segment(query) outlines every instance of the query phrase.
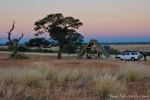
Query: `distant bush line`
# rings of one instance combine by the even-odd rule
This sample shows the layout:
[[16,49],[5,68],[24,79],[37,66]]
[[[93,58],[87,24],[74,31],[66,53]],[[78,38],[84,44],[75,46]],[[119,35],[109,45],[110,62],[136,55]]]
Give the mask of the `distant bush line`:
[[100,43],[102,44],[106,45],[104,44],[111,45],[135,45],[146,44],[144,45],[149,44],[150,44],[150,42],[113,42],[109,43]]
[[[21,46],[18,47],[18,51],[21,52],[35,52],[48,53],[54,53],[58,51],[55,51],[46,49],[38,48],[32,49],[21,45]],[[14,46],[8,46],[8,48],[0,48],[0,51],[13,51],[14,50]]]
[[111,48],[109,47],[111,46],[104,46],[104,47],[110,55],[111,54],[117,55],[121,53],[121,52],[115,49]]
[[[32,49],[21,45],[21,46],[18,47],[18,51],[21,52],[34,52],[47,53],[58,53],[58,52],[56,49],[55,51],[50,49],[44,49],[39,47],[39,48]],[[3,48],[5,47],[0,48],[0,51],[8,51],[12,52],[14,50],[14,46],[8,46],[8,48]],[[64,48],[63,53],[67,53],[69,52],[65,49]],[[77,53],[75,52],[70,52],[73,53]]]
[[[31,49],[22,45],[21,44],[18,48],[18,51],[21,52],[32,52],[47,53],[58,53],[58,52],[56,49],[55,51],[50,49],[43,49],[41,48]],[[110,48],[110,46],[104,46],[105,49],[112,55],[116,55],[122,53],[120,51]],[[14,47],[12,46],[8,46],[8,48],[3,48],[5,47],[0,48],[0,51],[8,51],[12,52],[14,49]],[[150,56],[150,52],[141,52],[143,51],[139,52],[143,55],[144,53],[148,56]],[[63,51],[63,53],[68,53],[68,52],[65,48]],[[74,52],[69,52],[71,53],[77,53],[80,51],[72,51]],[[97,51],[95,50],[90,53],[97,53]]]

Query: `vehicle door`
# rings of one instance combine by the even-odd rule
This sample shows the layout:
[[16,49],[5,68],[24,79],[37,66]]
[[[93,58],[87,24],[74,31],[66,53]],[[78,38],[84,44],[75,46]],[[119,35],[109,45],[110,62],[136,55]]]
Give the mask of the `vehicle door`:
[[120,58],[123,59],[125,59],[126,53],[124,53],[126,52],[122,53]]
[[130,54],[132,53],[128,52],[127,52],[124,59],[129,60],[127,59],[131,59],[131,55]]
[[133,52],[131,53],[131,57],[135,57],[133,58],[138,59],[138,57],[137,53]]

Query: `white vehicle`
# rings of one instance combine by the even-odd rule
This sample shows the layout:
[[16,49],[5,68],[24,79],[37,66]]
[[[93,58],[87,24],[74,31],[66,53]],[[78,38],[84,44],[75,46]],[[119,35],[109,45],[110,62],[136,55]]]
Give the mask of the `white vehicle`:
[[139,52],[135,51],[125,51],[121,54],[116,56],[116,58],[120,58],[120,60],[129,60],[134,61],[142,58],[143,57]]

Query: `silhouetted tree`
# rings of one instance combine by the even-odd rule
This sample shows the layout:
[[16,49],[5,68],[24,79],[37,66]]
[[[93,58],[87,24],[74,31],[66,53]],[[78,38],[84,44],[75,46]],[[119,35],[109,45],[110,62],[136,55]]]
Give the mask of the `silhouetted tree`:
[[61,59],[62,57],[61,53],[62,53],[63,48],[66,46],[68,49],[69,51],[69,47],[73,44],[79,45],[83,42],[83,38],[84,38],[81,34],[77,33],[75,29],[77,29],[81,26],[83,25],[82,22],[81,23],[79,19],[76,19],[72,17],[64,17],[62,14],[58,13],[56,14],[52,14],[48,15],[44,18],[40,20],[35,22],[34,24],[35,26],[34,30],[38,32],[34,35],[36,36],[40,35],[44,33],[49,33],[51,39],[57,42],[57,43],[59,47],[59,49],[57,59]]
[[15,26],[13,25],[17,22],[14,21],[12,27],[8,33],[7,31],[8,35],[8,39],[10,44],[13,45],[14,45],[15,49],[14,47],[14,55],[13,53],[14,57],[13,57],[14,59],[17,55],[18,51],[18,44],[22,37],[23,37],[23,33],[22,31],[22,36],[18,39],[16,39],[12,40],[10,36],[13,34],[11,33],[13,30]]
[[31,47],[48,47],[50,44],[50,42],[44,38],[35,38],[31,39],[27,42],[25,42],[25,45]]

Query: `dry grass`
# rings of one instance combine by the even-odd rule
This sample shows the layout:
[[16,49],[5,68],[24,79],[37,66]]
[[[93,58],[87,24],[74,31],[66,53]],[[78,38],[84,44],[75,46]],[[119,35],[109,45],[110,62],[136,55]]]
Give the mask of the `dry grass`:
[[[0,60],[1,69],[0,67],[0,99],[6,100],[26,100],[28,99],[45,100],[97,100],[104,99],[112,94],[113,95],[119,95],[120,93],[126,95],[132,94],[145,95],[149,95],[150,85],[150,74],[149,61],[146,62],[142,61],[132,62],[128,63],[128,61],[112,60],[113,61],[107,60],[68,60],[70,59],[61,60],[51,59],[46,61],[42,61],[43,57],[37,56],[31,56],[31,59],[26,60]],[[136,68],[141,68],[147,71],[143,71],[143,74],[141,74],[141,70],[136,70],[142,75],[137,78],[136,82],[130,82],[125,72],[131,72],[129,71],[124,71],[127,66],[132,68],[133,70]],[[3,61],[7,64],[7,68],[3,63]],[[31,65],[31,61],[37,62]],[[127,98],[123,100],[128,100],[128,98]],[[121,64],[121,68],[119,67]]]
[[121,65],[120,72],[122,72],[123,76],[128,80],[126,81],[136,82],[134,81],[139,81],[146,76],[146,69],[148,68],[144,67],[143,66],[143,65],[130,62],[128,62],[128,63],[122,66]]
[[118,93],[123,93],[123,92],[125,89],[125,83],[122,82],[121,84],[121,82],[117,80],[117,76],[115,76],[117,75],[113,76],[108,73],[107,72],[104,76],[100,76],[96,78],[97,79],[93,81],[95,81],[96,89],[100,98],[103,100],[107,100],[109,97],[109,95],[118,95]]
[[[26,95],[24,98],[30,97],[26,94],[29,94],[33,96],[31,97],[37,99],[41,98],[46,98],[57,99],[54,97],[52,98],[51,92],[56,95],[55,92],[61,95],[63,93],[68,98],[77,98],[83,100],[81,99],[87,98],[90,100],[89,98],[100,98],[103,96],[100,96],[103,92],[105,96],[105,90],[103,90],[103,88],[106,89],[107,94],[111,93],[115,93],[117,92],[112,89],[117,88],[115,85],[119,86],[120,82],[116,81],[117,77],[114,76],[110,73],[105,74],[105,72],[111,72],[109,71],[105,71],[108,69],[100,69],[89,67],[81,67],[83,68],[77,67],[58,67],[44,63],[40,62],[34,64],[29,67],[19,68],[0,68],[0,93],[2,93],[2,97],[5,98],[9,99],[13,97],[13,93],[19,94],[17,93],[20,93],[15,91],[14,86],[19,92],[19,86],[23,88],[22,91],[24,95]],[[43,97],[44,93],[40,94],[42,97],[38,95],[32,95],[37,93],[38,93],[37,90],[41,90],[42,91],[43,89],[47,91],[47,95]],[[93,93],[88,98],[88,93],[93,90]],[[28,90],[29,92],[30,93],[25,94]],[[94,87],[97,92],[94,92]],[[107,85],[108,86],[103,87],[103,85]],[[81,96],[81,93],[85,95]],[[109,80],[110,82],[112,85],[109,84]],[[60,96],[57,95],[59,99]],[[6,91],[4,89],[5,87]],[[98,76],[97,78],[95,77]],[[101,92],[101,88],[102,92]]]

